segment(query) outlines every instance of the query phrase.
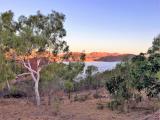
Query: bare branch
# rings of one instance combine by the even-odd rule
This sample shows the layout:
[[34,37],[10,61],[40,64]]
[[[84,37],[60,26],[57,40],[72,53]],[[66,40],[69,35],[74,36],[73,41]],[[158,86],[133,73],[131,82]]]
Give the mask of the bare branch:
[[37,72],[31,68],[31,66],[29,61],[28,59],[26,64],[24,60],[22,62],[25,68],[27,68],[29,70],[32,77],[35,83],[36,81],[35,73],[37,76]]
[[[34,73],[37,74],[37,72],[31,68],[31,66],[29,60],[28,60],[26,64],[25,61],[22,61],[25,68],[27,68],[29,71]],[[28,64],[28,65],[27,66],[27,64]]]
[[37,69],[40,64],[41,60],[41,59],[38,59],[37,62]]
[[31,75],[31,73],[21,73],[23,74],[19,74],[15,77],[19,77],[27,75]]

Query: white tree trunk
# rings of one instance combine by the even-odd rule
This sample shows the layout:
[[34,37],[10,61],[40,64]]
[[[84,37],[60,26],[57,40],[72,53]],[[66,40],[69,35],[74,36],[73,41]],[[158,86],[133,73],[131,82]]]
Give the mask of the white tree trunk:
[[7,85],[9,92],[11,89],[10,85],[7,79]]
[[[37,70],[37,74],[35,82],[35,89],[36,103],[38,107],[40,104],[40,99],[39,90],[39,86],[40,74],[40,70],[41,69]],[[34,78],[35,78],[35,77],[34,76]]]
[[40,75],[41,67],[39,67],[40,63],[40,60],[37,60],[37,70],[36,71],[33,69],[32,68],[29,59],[26,64],[25,61],[23,61],[24,67],[27,68],[30,73],[35,84],[34,88],[35,92],[36,103],[38,107],[40,104],[40,100],[39,89],[39,85]]
[[36,103],[38,107],[40,105],[40,101],[39,88],[39,81],[36,81],[35,84],[35,89],[34,87],[35,91]]

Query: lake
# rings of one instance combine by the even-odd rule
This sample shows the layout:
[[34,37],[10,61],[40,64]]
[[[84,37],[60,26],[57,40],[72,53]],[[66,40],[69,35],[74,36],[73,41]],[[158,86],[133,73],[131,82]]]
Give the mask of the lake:
[[85,62],[85,66],[84,71],[88,66],[93,65],[97,67],[99,72],[105,72],[103,71],[114,69],[118,63],[121,63],[119,62],[103,62],[99,61],[97,62],[93,61],[95,62]]

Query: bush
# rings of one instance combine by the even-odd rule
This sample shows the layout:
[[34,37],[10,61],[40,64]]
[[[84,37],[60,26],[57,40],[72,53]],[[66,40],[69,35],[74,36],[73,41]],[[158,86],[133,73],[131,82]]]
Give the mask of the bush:
[[114,100],[112,101],[108,103],[107,102],[107,107],[112,110],[118,109],[118,105],[119,106],[122,104],[118,101]]
[[22,91],[17,89],[16,87],[11,87],[13,88],[9,91],[5,93],[3,97],[6,98],[22,98],[27,97],[27,94],[26,93]]
[[74,102],[75,101],[83,102],[87,100],[90,94],[91,93],[84,95],[78,95],[80,96],[76,95],[74,98]]
[[71,92],[73,89],[73,83],[70,81],[65,81],[64,85],[66,90],[67,90],[68,94],[68,97],[70,100],[71,96]]

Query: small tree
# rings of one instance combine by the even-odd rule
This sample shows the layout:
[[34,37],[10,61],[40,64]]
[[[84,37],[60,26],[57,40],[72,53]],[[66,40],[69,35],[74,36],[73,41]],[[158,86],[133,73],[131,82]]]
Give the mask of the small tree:
[[64,84],[66,91],[67,89],[68,95],[69,100],[71,97],[71,92],[73,89],[73,82],[72,82],[68,80],[67,82],[66,80]]
[[86,75],[87,86],[89,89],[92,84],[93,80],[93,74],[97,72],[98,70],[99,69],[95,66],[91,65],[90,67],[89,65],[85,71]]
[[62,63],[53,63],[43,68],[41,72],[41,77],[40,86],[44,92],[48,94],[48,102],[49,106],[51,103],[53,93],[54,94],[62,88],[64,82],[63,75],[65,73],[65,69],[67,65],[66,65]]

